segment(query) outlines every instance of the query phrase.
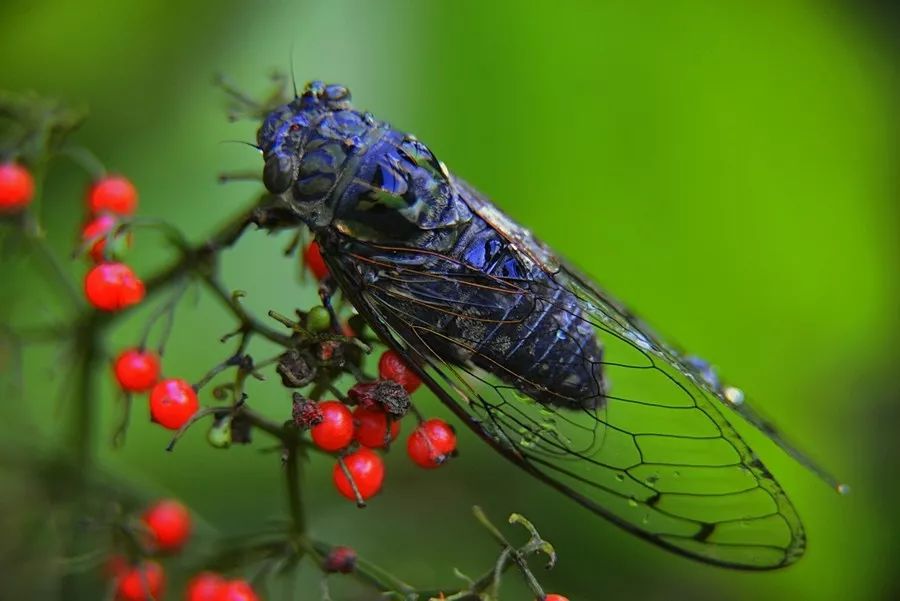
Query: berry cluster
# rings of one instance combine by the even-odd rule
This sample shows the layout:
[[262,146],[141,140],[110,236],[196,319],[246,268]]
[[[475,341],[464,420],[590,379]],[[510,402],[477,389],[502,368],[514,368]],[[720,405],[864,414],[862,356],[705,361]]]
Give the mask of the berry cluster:
[[199,409],[199,402],[196,392],[192,386],[184,380],[175,378],[160,380],[161,368],[159,355],[151,350],[136,348],[129,348],[120,353],[113,364],[113,370],[120,387],[127,393],[144,393],[149,391],[149,404],[151,419],[165,428],[178,431]]
[[259,597],[248,582],[240,579],[228,580],[216,573],[207,571],[199,573],[191,579],[186,588],[185,601],[258,601]]
[[92,306],[103,311],[118,311],[139,303],[143,299],[145,292],[144,284],[129,266],[117,260],[132,243],[131,235],[118,232],[122,219],[133,216],[137,206],[137,192],[129,180],[121,176],[106,176],[96,180],[87,192],[87,218],[81,232],[81,245],[88,258],[95,264],[85,276],[84,287],[86,298]]
[[[139,519],[137,543],[143,557],[135,561],[129,561],[119,555],[112,556],[106,564],[106,571],[113,581],[117,601],[145,601],[162,599],[165,591],[166,579],[165,571],[158,559],[163,556],[175,554],[181,551],[189,541],[192,528],[190,512],[184,505],[174,499],[162,499],[146,509]],[[201,572],[192,578],[185,590],[186,601],[257,601],[259,597],[245,580],[230,580],[211,572]]]
[[[333,469],[333,482],[340,494],[361,505],[381,490],[385,474],[384,462],[376,450],[387,450],[400,433],[402,419],[410,407],[409,395],[421,385],[421,381],[396,353],[390,350],[383,353],[379,361],[379,381],[355,384],[348,392],[346,404],[336,400],[315,402],[307,401],[297,394],[294,410],[294,423],[303,428],[308,428],[312,442],[323,451],[339,453],[339,458]],[[456,436],[449,424],[438,418],[421,422],[408,437],[407,451],[411,459],[418,465],[425,468],[436,468],[456,453]]]

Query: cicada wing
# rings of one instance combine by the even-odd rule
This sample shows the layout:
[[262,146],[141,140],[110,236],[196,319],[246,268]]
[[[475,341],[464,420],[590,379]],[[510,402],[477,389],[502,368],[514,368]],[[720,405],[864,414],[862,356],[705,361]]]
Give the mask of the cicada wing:
[[[558,262],[547,266],[551,284],[501,278],[480,273],[459,278],[456,258],[444,257],[448,269],[441,269],[433,250],[403,248],[403,259],[393,263],[388,249],[375,249],[383,275],[350,292],[352,302],[378,334],[420,371],[429,388],[472,429],[507,458],[541,480],[629,532],[675,552],[713,564],[748,569],[773,569],[793,563],[803,552],[806,538],[798,515],[778,483],[723,416],[720,399],[681,355],[665,344],[622,307],[586,283],[583,278]],[[473,295],[447,293],[446,280],[455,273],[458,287],[490,286],[493,291],[520,295],[536,307],[552,306],[558,316],[565,313],[590,324],[603,348],[602,371],[607,392],[601,402],[575,409],[539,403],[501,379],[473,366],[489,364],[489,357],[479,357],[481,341],[439,329],[423,313],[409,311],[410,302],[445,315],[472,316],[497,323],[509,317],[507,313],[493,315],[485,305],[471,306]],[[433,348],[437,340],[464,349],[470,360],[448,360]],[[560,303],[557,285],[571,290],[574,303]],[[409,260],[417,252],[430,257],[429,261]],[[342,264],[329,265],[340,281]],[[530,260],[547,249],[534,248]],[[559,377],[567,377],[563,365]],[[587,355],[573,359],[589,361]]]

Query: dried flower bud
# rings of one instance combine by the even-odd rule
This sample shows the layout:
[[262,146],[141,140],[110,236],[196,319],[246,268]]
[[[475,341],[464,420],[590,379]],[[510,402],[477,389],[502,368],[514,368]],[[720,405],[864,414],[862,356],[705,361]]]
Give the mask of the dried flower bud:
[[340,363],[343,359],[342,344],[340,341],[334,340],[326,340],[319,343],[317,353],[320,360],[324,361],[328,361],[336,363]]
[[296,350],[291,350],[282,355],[276,368],[277,373],[281,376],[283,385],[288,388],[297,388],[305,386],[311,382],[316,376],[316,368],[311,363],[308,358]]
[[384,411],[396,419],[402,418],[410,410],[410,395],[399,383],[389,380],[379,380],[374,382],[358,383],[348,391],[348,397],[351,404],[355,404],[367,408],[378,408]]
[[235,444],[247,444],[251,443],[251,437],[252,423],[239,413],[232,417],[231,424],[231,441]]
[[296,426],[302,429],[307,429],[322,422],[324,417],[321,409],[318,403],[309,400],[298,393],[295,393],[293,398],[292,415],[293,420]]

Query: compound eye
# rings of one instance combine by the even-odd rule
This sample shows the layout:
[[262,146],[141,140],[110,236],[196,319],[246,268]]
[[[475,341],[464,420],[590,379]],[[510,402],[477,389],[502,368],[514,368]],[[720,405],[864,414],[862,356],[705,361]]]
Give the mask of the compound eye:
[[263,173],[263,182],[268,191],[273,194],[280,194],[288,190],[292,185],[295,175],[295,171],[294,161],[289,157],[281,157],[273,155],[266,160]]
[[326,98],[330,101],[339,101],[350,100],[350,92],[345,86],[337,84],[331,84],[326,87],[324,93]]

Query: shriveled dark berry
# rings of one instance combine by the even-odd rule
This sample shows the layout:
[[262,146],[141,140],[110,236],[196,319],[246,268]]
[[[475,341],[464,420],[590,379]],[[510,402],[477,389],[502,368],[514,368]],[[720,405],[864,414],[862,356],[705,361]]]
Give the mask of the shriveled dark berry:
[[347,393],[351,403],[367,408],[378,408],[384,411],[396,419],[402,418],[410,410],[410,395],[402,385],[392,380],[379,380],[374,382],[357,383]]
[[296,350],[293,349],[282,355],[276,368],[277,373],[281,376],[283,385],[288,388],[299,388],[308,385],[316,377],[316,367],[312,363],[308,357]]
[[321,423],[324,418],[321,408],[318,403],[308,400],[296,392],[294,396],[292,410],[292,417],[295,424],[298,428],[307,429]]
[[251,431],[252,433],[252,424],[248,419],[239,413],[238,413],[231,419],[231,441],[235,444],[250,444],[252,441]]
[[322,564],[322,569],[327,573],[342,573],[346,574],[354,571],[357,559],[357,554],[351,547],[339,546],[331,549]]
[[335,365],[342,365],[344,357],[343,353],[342,343],[336,340],[326,340],[319,343],[317,354],[320,360],[329,362]]

